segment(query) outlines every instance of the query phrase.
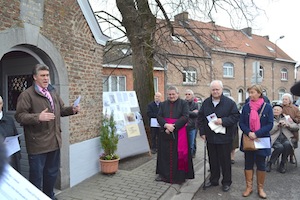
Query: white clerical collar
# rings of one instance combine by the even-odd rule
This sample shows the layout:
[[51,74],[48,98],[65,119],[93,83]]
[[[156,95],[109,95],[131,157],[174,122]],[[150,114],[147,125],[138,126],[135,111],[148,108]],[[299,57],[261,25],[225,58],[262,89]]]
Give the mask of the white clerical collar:
[[3,116],[3,112],[1,110],[0,115],[0,120],[1,120]]

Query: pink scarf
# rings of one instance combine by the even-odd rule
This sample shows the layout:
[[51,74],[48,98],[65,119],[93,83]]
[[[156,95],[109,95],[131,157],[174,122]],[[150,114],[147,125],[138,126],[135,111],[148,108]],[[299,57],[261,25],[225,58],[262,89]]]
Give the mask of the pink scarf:
[[249,119],[250,129],[253,133],[254,132],[260,129],[261,125],[260,122],[260,118],[258,114],[258,111],[260,107],[261,107],[264,102],[264,99],[262,98],[260,98],[256,101],[250,100],[250,115]]

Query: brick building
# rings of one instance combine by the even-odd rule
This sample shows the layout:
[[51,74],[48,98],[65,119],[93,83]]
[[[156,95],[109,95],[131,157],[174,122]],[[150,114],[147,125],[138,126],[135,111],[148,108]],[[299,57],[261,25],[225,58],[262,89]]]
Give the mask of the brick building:
[[[169,85],[174,85],[178,87],[181,97],[184,98],[184,93],[186,89],[192,89],[199,100],[202,101],[210,95],[209,84],[212,80],[217,79],[222,80],[224,87],[224,94],[233,97],[237,103],[243,103],[248,96],[247,91],[247,87],[254,83],[260,83],[264,90],[264,94],[268,96],[270,100],[276,100],[281,98],[282,94],[289,91],[294,82],[294,67],[296,62],[277,46],[269,40],[268,36],[261,36],[253,34],[251,28],[247,28],[239,30],[219,26],[212,22],[206,23],[190,19],[186,11],[175,16],[175,20],[171,21],[172,29],[166,20],[158,20],[156,33],[155,54],[156,62],[161,64],[160,70],[154,72],[154,76],[159,77],[157,85],[163,94]],[[129,58],[125,61],[119,61],[125,55],[121,53],[117,54],[115,52],[114,62],[104,58],[105,62],[103,74],[107,77],[110,73],[115,79],[116,84],[121,84],[116,82],[119,76],[126,78],[126,86],[121,90],[132,90],[133,85],[132,81],[131,62]],[[128,44],[126,48],[119,48],[119,52],[124,52],[131,49]],[[161,76],[163,81],[159,81]],[[118,67],[115,63],[119,63]]]
[[[169,85],[175,85],[180,89],[181,97],[187,88],[192,89],[197,97],[202,100],[210,95],[209,88],[209,84],[212,80],[217,79],[222,80],[224,87],[224,94],[234,97],[237,103],[244,102],[248,96],[247,91],[247,87],[254,83],[260,83],[264,90],[264,94],[268,96],[270,100],[280,99],[283,93],[288,92],[294,81],[294,69],[296,62],[275,44],[271,42],[267,36],[261,36],[253,34],[250,27],[240,30],[236,30],[216,25],[215,23],[211,22],[206,23],[189,19],[187,11],[176,16],[172,24],[174,28],[174,32],[168,31],[166,21],[160,21],[161,32],[164,37],[160,37],[160,41],[172,41],[165,45],[172,48],[166,47],[162,57],[166,64],[165,68],[168,69],[165,77],[166,81],[166,87]],[[162,46],[162,42],[157,46]]]
[[[103,91],[132,91],[133,89],[132,56],[131,48],[129,43],[119,42],[108,42],[106,46],[104,51],[103,62]],[[165,71],[164,66],[155,59],[153,70],[154,69],[153,75],[154,77],[154,91],[156,92],[158,91],[164,94],[164,86],[165,82],[164,77]]]
[[[103,35],[87,0],[46,1],[20,0],[12,0],[10,1],[1,1],[0,22],[0,71],[1,87],[0,92],[4,100],[3,114],[14,116],[18,94],[32,84],[32,67],[38,63],[44,63],[50,67],[51,82],[61,96],[66,105],[72,105],[76,98],[81,94],[81,111],[79,115],[62,118],[62,128],[63,146],[61,150],[61,167],[60,176],[57,182],[57,189],[63,189],[72,186],[98,172],[98,158],[100,151],[99,130],[102,113],[102,60],[103,48],[108,38]],[[22,135],[21,140],[22,157],[21,164],[23,176],[28,177],[28,164],[24,139]],[[23,132],[22,127],[18,126],[19,133]]]

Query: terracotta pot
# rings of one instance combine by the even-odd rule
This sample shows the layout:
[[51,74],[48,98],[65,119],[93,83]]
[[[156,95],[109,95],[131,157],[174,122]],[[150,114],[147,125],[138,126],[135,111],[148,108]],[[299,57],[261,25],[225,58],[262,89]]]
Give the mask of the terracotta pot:
[[105,174],[113,174],[117,172],[118,171],[118,167],[120,158],[113,160],[103,160],[99,159],[100,167],[101,172]]

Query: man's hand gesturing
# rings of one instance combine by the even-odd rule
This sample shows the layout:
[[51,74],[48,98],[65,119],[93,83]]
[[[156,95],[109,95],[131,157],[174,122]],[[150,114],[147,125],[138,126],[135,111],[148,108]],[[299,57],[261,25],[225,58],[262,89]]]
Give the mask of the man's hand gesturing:
[[48,108],[47,108],[41,112],[39,116],[39,121],[50,121],[54,119],[55,117],[56,116],[52,113],[51,112],[47,112],[48,110]]

